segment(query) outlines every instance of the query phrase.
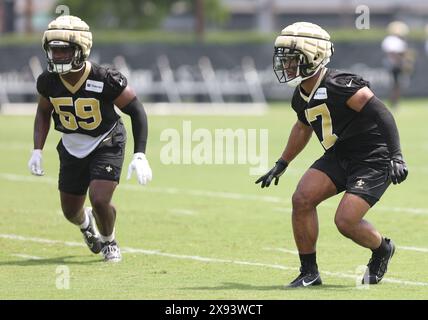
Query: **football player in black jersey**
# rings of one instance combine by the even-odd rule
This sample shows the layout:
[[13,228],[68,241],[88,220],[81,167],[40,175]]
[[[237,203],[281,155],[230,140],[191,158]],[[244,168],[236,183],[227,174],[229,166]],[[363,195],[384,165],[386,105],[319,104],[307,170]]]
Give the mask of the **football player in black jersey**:
[[318,227],[317,206],[326,199],[345,191],[335,215],[335,224],[341,233],[363,247],[371,249],[372,253],[362,284],[377,284],[382,280],[395,249],[393,242],[382,236],[364,217],[367,212],[380,198],[391,183],[398,184],[406,179],[408,171],[402,155],[397,127],[391,113],[369,88],[369,83],[357,75],[325,68],[334,50],[328,33],[317,25],[305,22],[299,22],[286,27],[276,39],[273,60],[273,67],[279,81],[296,88],[292,99],[292,106],[297,115],[297,120],[292,129],[286,146],[281,156],[272,169],[256,181],[262,188],[267,187],[275,180],[275,186],[290,163],[304,148],[314,132],[326,153],[311,166],[302,177],[292,198],[292,219],[293,231],[301,262],[300,275],[287,287],[302,287],[322,284],[316,261],[316,244],[318,236]]
[[[47,70],[37,78],[37,89],[40,95],[34,126],[34,148],[28,165],[32,174],[40,176],[44,174],[42,166],[42,152],[49,130],[51,117],[53,118],[55,129],[63,133],[57,147],[60,160],[59,187],[62,210],[68,220],[79,227],[88,246],[93,253],[102,253],[105,261],[116,262],[121,260],[121,253],[115,238],[115,228],[116,210],[111,202],[114,191],[119,182],[123,163],[126,139],[126,132],[120,117],[115,111],[114,105],[131,117],[134,146],[134,155],[128,169],[128,180],[135,170],[139,184],[145,184],[152,180],[152,172],[145,154],[147,138],[147,119],[145,111],[132,88],[127,83],[127,79],[118,71],[100,66],[87,60],[92,46],[92,35],[87,24],[76,16],[60,16],[49,24],[42,41],[47,58]],[[92,207],[84,207],[86,196],[88,190]]]

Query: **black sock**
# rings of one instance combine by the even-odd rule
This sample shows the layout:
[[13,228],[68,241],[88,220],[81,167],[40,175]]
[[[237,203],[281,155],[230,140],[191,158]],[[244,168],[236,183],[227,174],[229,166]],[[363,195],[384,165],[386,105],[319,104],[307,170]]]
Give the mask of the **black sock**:
[[316,252],[309,254],[299,254],[301,265],[303,268],[303,269],[311,271],[317,271],[318,269],[316,261]]
[[376,249],[372,250],[373,253],[377,256],[381,256],[386,255],[389,249],[389,245],[386,241],[385,238],[382,237],[382,240],[380,246]]

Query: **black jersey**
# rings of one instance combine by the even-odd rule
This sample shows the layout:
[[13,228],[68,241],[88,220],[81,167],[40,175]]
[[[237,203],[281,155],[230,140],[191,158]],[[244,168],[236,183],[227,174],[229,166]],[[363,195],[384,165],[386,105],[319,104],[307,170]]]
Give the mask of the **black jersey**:
[[85,70],[80,80],[73,86],[66,82],[60,75],[46,71],[41,74],[37,80],[37,89],[40,94],[51,102],[54,108],[52,115],[55,125],[55,129],[64,133],[80,133],[96,137],[110,130],[120,117],[114,109],[113,101],[120,95],[127,85],[127,79],[118,71],[100,66],[94,63],[86,62]]
[[312,127],[314,131],[325,150],[340,146],[348,150],[356,150],[362,146],[372,145],[381,146],[387,146],[383,138],[382,138],[375,122],[371,119],[363,116],[347,106],[346,101],[360,89],[366,86],[369,87],[369,83],[360,76],[353,74],[331,69],[323,69],[318,82],[309,96],[303,92],[299,85],[293,93],[292,104],[292,108],[296,111],[298,119],[305,124]]

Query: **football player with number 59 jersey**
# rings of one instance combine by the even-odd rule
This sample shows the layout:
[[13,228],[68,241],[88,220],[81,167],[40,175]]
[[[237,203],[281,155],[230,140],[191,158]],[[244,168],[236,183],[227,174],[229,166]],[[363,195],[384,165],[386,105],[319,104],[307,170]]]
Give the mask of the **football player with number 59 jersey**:
[[[62,210],[68,220],[79,227],[90,250],[94,253],[102,253],[105,261],[116,262],[121,260],[121,253],[115,238],[115,227],[116,209],[111,203],[112,196],[119,181],[125,154],[126,132],[120,117],[113,107],[116,106],[124,113],[131,117],[134,146],[134,155],[128,169],[128,180],[135,171],[140,184],[146,185],[152,178],[152,172],[145,155],[147,138],[147,118],[144,108],[124,76],[118,71],[100,66],[87,60],[92,46],[92,35],[87,24],[78,17],[70,16],[61,16],[50,23],[43,36],[42,43],[47,59],[47,70],[37,78],[37,89],[40,96],[34,126],[34,148],[28,165],[32,174],[39,176],[44,174],[42,166],[42,151],[49,131],[51,116],[54,122],[55,129],[62,132],[62,137],[57,146],[60,160],[59,187]],[[92,207],[84,207],[87,189]]]
[[364,217],[367,212],[380,198],[391,183],[398,184],[406,179],[408,171],[402,155],[397,126],[391,113],[369,88],[369,83],[358,75],[326,68],[334,51],[329,34],[319,26],[308,22],[298,22],[286,27],[276,39],[273,58],[273,67],[279,81],[295,88],[291,104],[297,115],[297,120],[292,129],[286,146],[281,156],[272,169],[256,181],[262,188],[269,187],[272,181],[277,185],[280,177],[294,158],[302,151],[314,132],[325,152],[322,157],[315,161],[302,177],[292,198],[292,218],[293,232],[301,263],[300,275],[287,286],[292,288],[318,285],[322,284],[316,261],[316,243],[318,236],[318,227],[317,206],[323,201],[345,190],[345,192],[336,211],[335,222],[338,229],[342,234],[361,246],[372,250],[372,255],[361,283],[366,284],[376,284],[380,282],[387,270],[388,264],[396,249],[392,241],[382,236]]

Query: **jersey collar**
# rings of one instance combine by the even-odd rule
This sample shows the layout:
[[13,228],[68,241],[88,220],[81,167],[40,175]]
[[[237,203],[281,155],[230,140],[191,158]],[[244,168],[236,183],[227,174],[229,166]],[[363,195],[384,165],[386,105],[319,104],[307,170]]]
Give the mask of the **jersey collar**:
[[326,68],[322,68],[321,71],[320,75],[318,78],[316,83],[311,92],[309,96],[308,96],[304,94],[299,85],[299,91],[300,95],[304,101],[308,103],[312,98],[314,94],[317,90],[325,75],[328,69]]
[[91,70],[91,63],[88,61],[86,61],[85,65],[85,69],[83,75],[75,85],[72,85],[65,80],[64,80],[62,76],[60,74],[60,78],[62,83],[66,88],[69,91],[73,94],[75,94],[80,88],[87,79]]

